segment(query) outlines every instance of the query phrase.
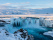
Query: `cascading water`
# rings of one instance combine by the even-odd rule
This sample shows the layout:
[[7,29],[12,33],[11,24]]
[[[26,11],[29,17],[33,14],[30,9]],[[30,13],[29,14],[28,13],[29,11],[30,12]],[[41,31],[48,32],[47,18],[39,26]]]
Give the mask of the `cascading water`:
[[11,20],[11,24],[14,26],[12,27],[21,26],[23,25],[23,20],[20,18],[14,18],[12,19]]
[[[23,29],[27,30],[30,35],[33,35],[35,39],[35,40],[50,40],[52,38],[45,36],[42,33],[47,31],[50,30],[50,28],[49,29],[45,27],[41,27],[41,26],[39,26],[39,19],[32,19],[32,18],[28,18],[29,19],[13,18],[13,19],[11,19],[11,25],[10,24],[6,26],[8,27],[8,29],[7,30],[12,33],[15,32],[17,30],[23,28]],[[14,24],[14,27],[13,27],[13,24]],[[25,20],[23,21],[23,20]],[[18,26],[20,26],[18,27]],[[10,26],[9,25],[10,25]],[[9,29],[9,30],[8,29]],[[52,29],[51,29],[52,30]]]

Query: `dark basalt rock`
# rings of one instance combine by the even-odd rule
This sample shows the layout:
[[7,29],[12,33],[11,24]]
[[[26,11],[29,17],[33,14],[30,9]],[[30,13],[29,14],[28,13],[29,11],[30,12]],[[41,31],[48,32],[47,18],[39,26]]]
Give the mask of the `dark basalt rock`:
[[32,35],[28,35],[28,39],[26,40],[34,40],[34,37]]
[[1,30],[0,32],[1,34]]
[[10,35],[8,34],[6,33],[6,35]]
[[22,38],[26,38],[27,34],[26,36],[26,33],[22,33],[21,36]]
[[18,32],[16,31],[15,31],[14,34]]
[[7,33],[6,31],[5,33]]
[[[15,31],[14,34],[15,32],[14,36],[19,36],[17,34],[21,35],[20,36],[20,37],[25,39],[27,36],[27,40],[34,40],[34,37],[32,35],[28,35],[28,34],[27,30],[20,29],[20,30]],[[21,34],[18,33],[20,32]]]
[[18,35],[13,35],[16,36]]
[[21,29],[18,31],[22,32],[25,30]]

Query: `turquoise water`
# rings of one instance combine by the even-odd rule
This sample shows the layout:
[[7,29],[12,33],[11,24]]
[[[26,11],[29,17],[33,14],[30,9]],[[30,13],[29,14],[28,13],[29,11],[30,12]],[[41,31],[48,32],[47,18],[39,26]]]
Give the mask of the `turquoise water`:
[[36,19],[36,23],[33,23],[33,22],[30,24],[24,24],[23,26],[17,27],[13,27],[12,25],[8,24],[6,25],[6,29],[11,33],[15,32],[17,30],[22,28],[26,30],[27,30],[29,35],[33,35],[34,36],[34,40],[52,40],[52,38],[47,36],[44,36],[43,33],[47,31],[52,30],[52,28],[48,28],[39,26],[39,19]]

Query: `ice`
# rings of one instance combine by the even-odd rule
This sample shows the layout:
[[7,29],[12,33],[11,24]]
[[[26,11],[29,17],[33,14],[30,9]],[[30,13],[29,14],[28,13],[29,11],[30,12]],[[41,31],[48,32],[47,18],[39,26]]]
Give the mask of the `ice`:
[[42,26],[49,27],[53,27],[53,18],[49,18],[45,17],[46,18],[42,17],[39,19],[39,25]]
[[42,34],[47,35],[53,37],[53,31],[49,31]]
[[[15,33],[19,36],[14,37],[13,35],[15,35],[13,33],[21,28],[22,28],[28,31],[28,33],[34,36],[35,36],[36,39],[36,37],[42,39],[40,38],[45,37],[43,35],[39,34],[39,32],[43,32],[48,30],[42,26],[39,26],[39,19],[28,18],[22,19],[23,18],[11,18],[10,20],[10,24],[6,24],[5,27],[5,28],[9,33],[10,37],[8,38],[12,37],[10,38],[15,38],[19,40],[21,39],[24,40],[24,38],[21,38],[20,34],[23,34],[21,32]],[[17,23],[18,22],[19,24],[19,21],[22,26],[19,26],[18,28]],[[14,28],[12,24],[15,22],[16,27],[15,25]],[[28,38],[27,35],[25,39],[26,40]],[[15,19],[17,20],[14,21],[14,19]],[[26,33],[26,31],[23,32]],[[24,20],[24,21],[23,22],[23,20]]]
[[11,24],[14,26],[22,26],[23,24],[23,20],[20,18],[15,18],[11,19]]

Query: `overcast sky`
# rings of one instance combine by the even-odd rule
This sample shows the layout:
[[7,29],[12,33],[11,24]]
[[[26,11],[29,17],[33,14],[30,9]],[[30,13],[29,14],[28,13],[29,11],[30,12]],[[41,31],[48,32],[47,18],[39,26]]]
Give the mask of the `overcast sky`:
[[8,6],[20,8],[53,8],[53,0],[0,0],[0,6],[7,6],[8,8]]

